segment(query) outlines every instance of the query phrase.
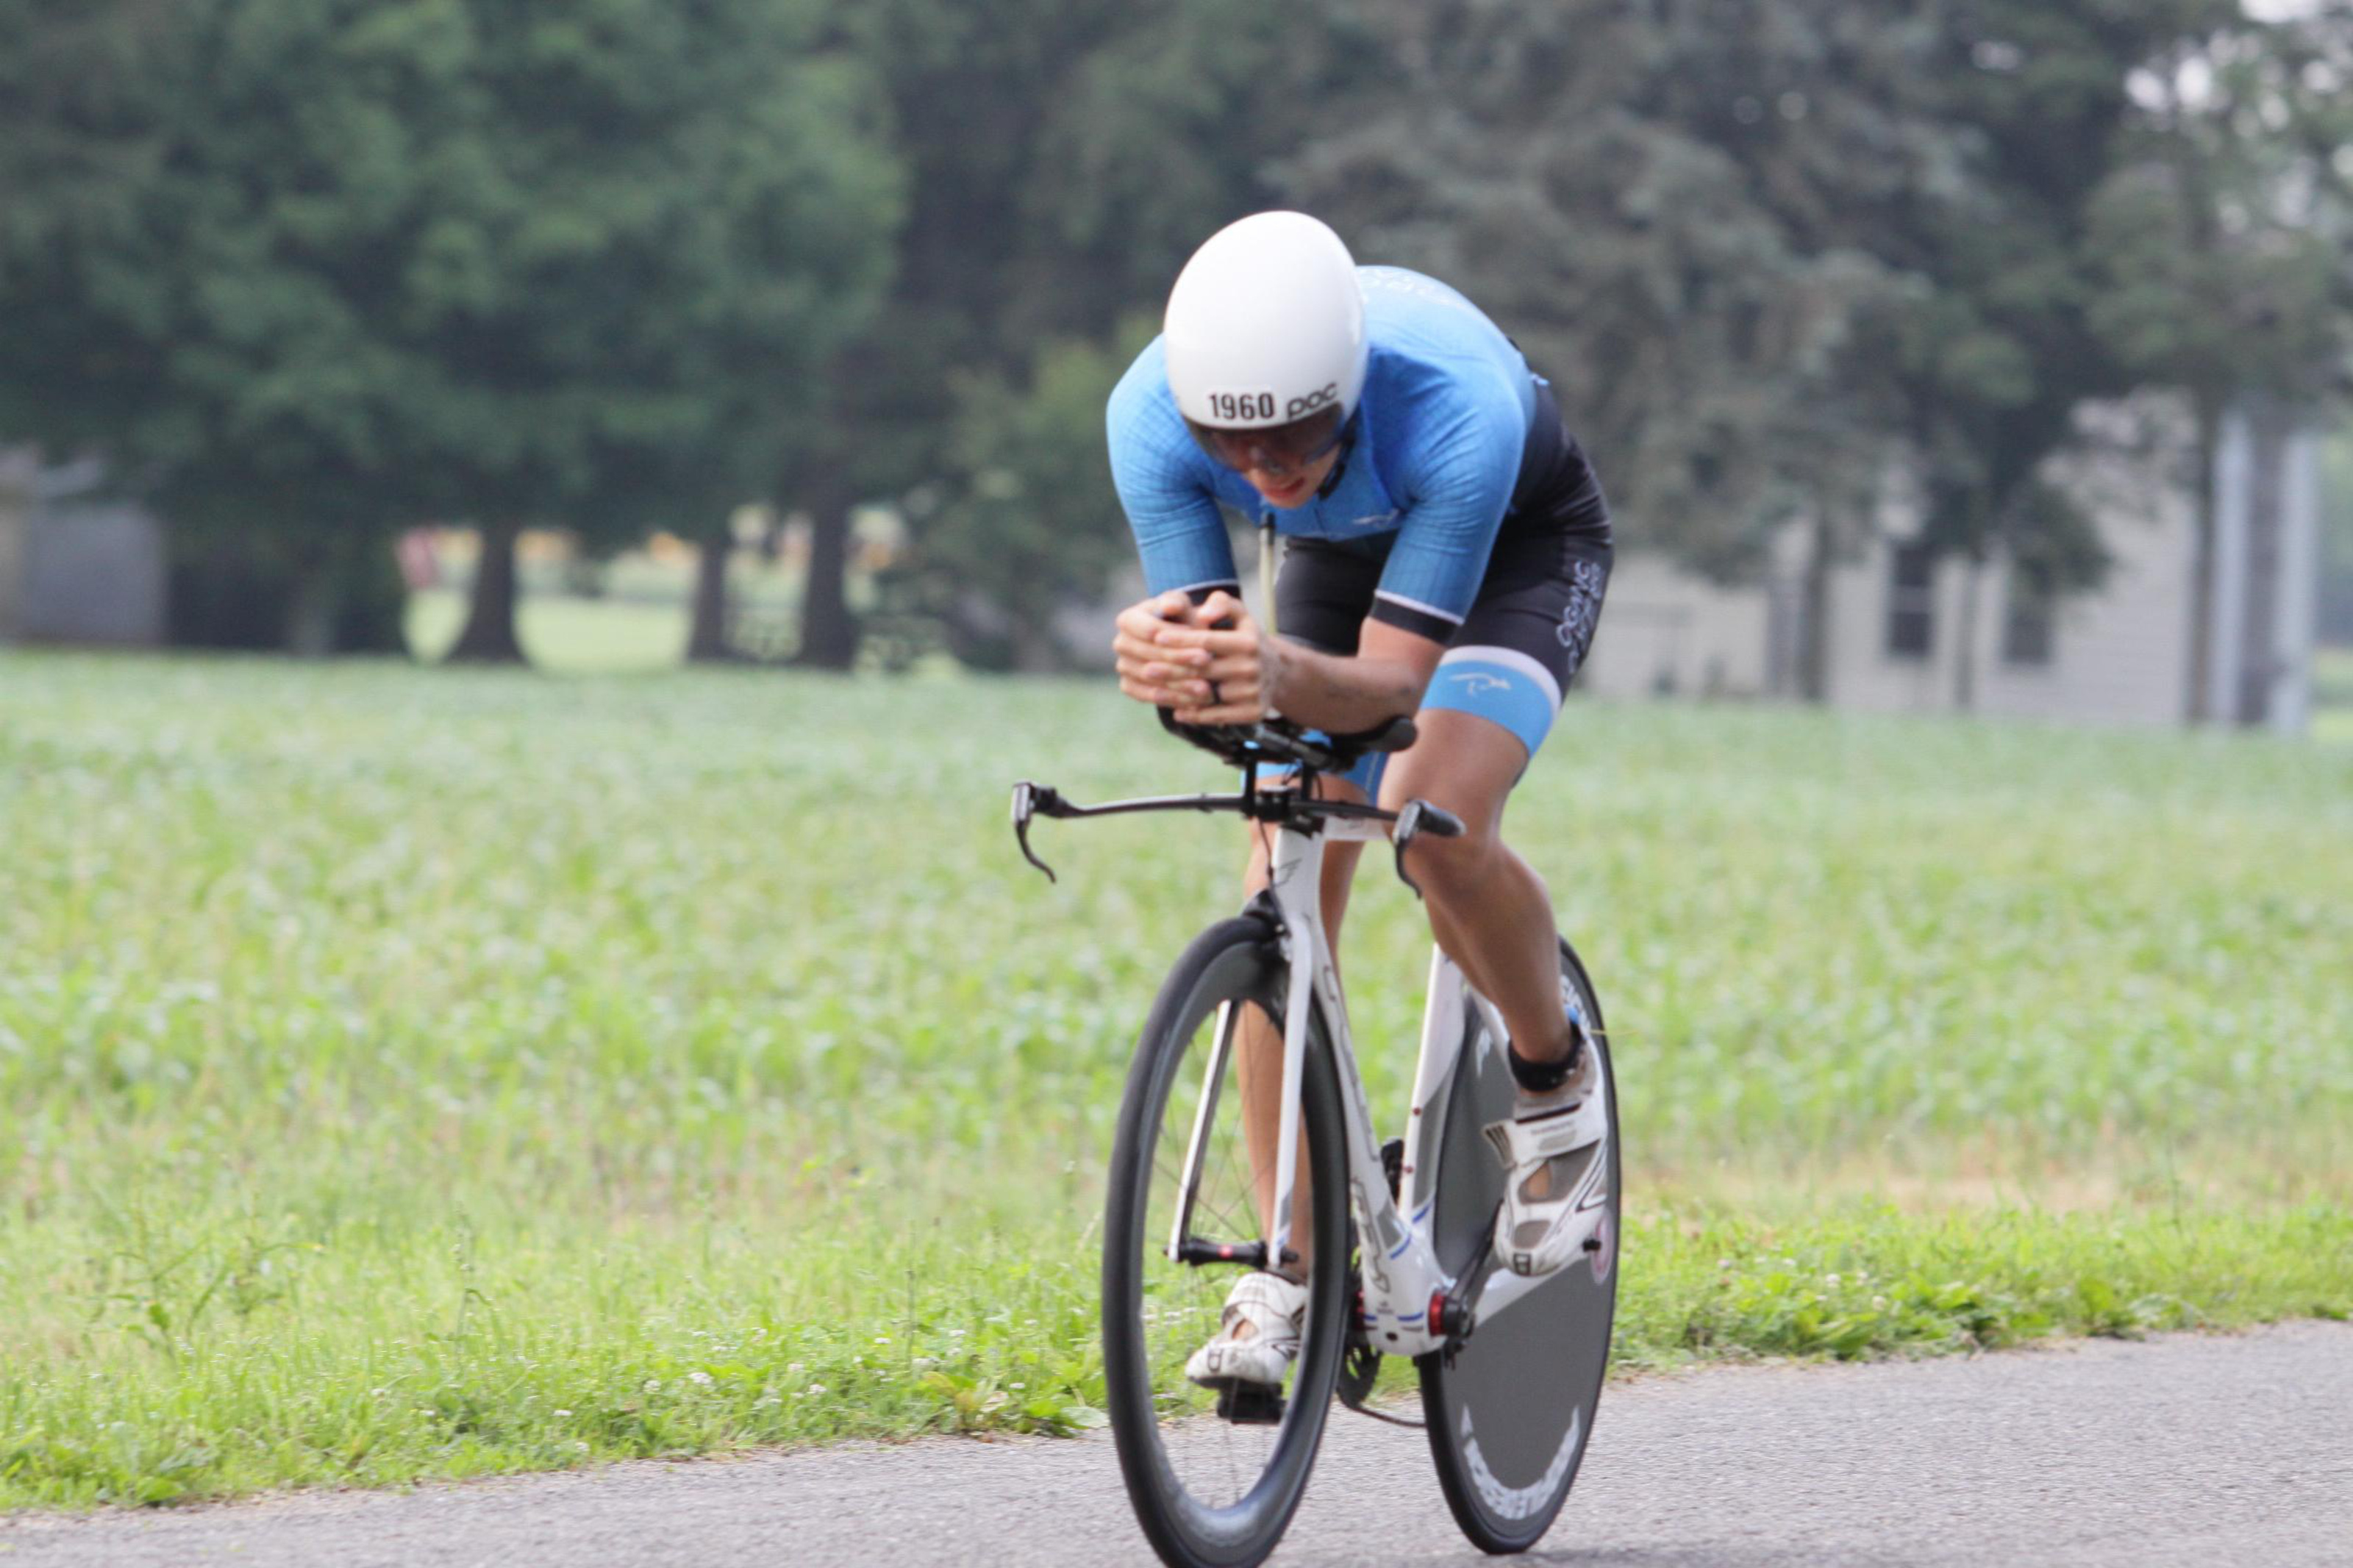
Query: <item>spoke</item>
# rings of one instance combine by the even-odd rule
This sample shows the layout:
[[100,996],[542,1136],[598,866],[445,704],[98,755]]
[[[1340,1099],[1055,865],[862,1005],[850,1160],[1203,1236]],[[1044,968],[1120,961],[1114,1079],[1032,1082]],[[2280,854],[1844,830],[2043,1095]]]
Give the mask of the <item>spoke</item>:
[[[1235,1214],[1232,1198],[1220,1198],[1215,1194],[1237,1189],[1240,1194],[1248,1195],[1254,1190],[1236,1155],[1234,1136],[1214,1138],[1214,1169],[1203,1171],[1201,1186],[1193,1198],[1197,1213],[1205,1213],[1224,1229],[1224,1239],[1247,1240],[1255,1237],[1259,1222],[1254,1218],[1246,1226]],[[1159,1145],[1175,1145],[1167,1153],[1156,1145],[1153,1169],[1170,1194],[1171,1213],[1182,1186],[1183,1141],[1172,1135],[1178,1118],[1172,1116],[1164,1120],[1164,1133]]]
[[[1229,1232],[1231,1239],[1240,1240],[1248,1239],[1229,1205],[1208,1199],[1203,1193],[1196,1193],[1195,1205],[1197,1212],[1207,1210],[1210,1216]],[[1155,1171],[1166,1177],[1172,1191],[1181,1184],[1181,1173],[1171,1171],[1165,1163],[1155,1162]],[[1156,1256],[1158,1249],[1156,1246],[1152,1249]],[[1197,1226],[1194,1234],[1199,1234]]]

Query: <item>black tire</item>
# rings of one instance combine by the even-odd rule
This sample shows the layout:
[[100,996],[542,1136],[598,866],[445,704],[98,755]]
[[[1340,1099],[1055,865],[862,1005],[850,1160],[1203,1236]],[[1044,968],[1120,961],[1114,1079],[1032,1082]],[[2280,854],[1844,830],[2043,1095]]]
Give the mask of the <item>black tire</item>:
[[[1461,1530],[1475,1545],[1493,1554],[1519,1552],[1533,1547],[1554,1523],[1580,1468],[1607,1367],[1618,1279],[1621,1179],[1618,1114],[1606,1026],[1583,966],[1566,942],[1562,942],[1562,983],[1578,993],[1603,1066],[1608,1111],[1609,1196],[1599,1250],[1571,1264],[1492,1321],[1481,1320],[1451,1363],[1439,1353],[1417,1358],[1429,1440],[1444,1495]],[[1446,1109],[1434,1229],[1440,1262],[1452,1274],[1467,1267],[1482,1242],[1503,1189],[1504,1174],[1479,1130],[1510,1111],[1514,1086],[1499,1044],[1491,1051],[1473,1037]],[[1465,1027],[1484,1033],[1473,1009]]]
[[[1310,1184],[1313,1235],[1332,1242],[1313,1247],[1302,1348],[1276,1424],[1228,1422],[1209,1408],[1212,1396],[1183,1380],[1183,1358],[1208,1337],[1239,1266],[1175,1264],[1166,1257],[1173,1205],[1221,1003],[1259,1008],[1278,1022],[1283,1016],[1288,973],[1267,921],[1246,917],[1210,927],[1184,952],[1164,985],[1144,1029],[1124,1091],[1110,1175],[1101,1286],[1108,1408],[1125,1484],[1140,1524],[1162,1559],[1181,1568],[1245,1568],[1264,1559],[1287,1528],[1308,1479],[1337,1378],[1345,1335],[1348,1207],[1345,1143],[1339,1081],[1320,1016],[1311,1021],[1303,1089],[1303,1168]],[[1240,1229],[1204,1239],[1261,1240],[1254,1198],[1249,1197],[1247,1152],[1240,1150],[1241,1099],[1229,1060],[1215,1118],[1215,1158],[1204,1178],[1193,1231]],[[1232,1197],[1239,1162],[1241,1197]]]

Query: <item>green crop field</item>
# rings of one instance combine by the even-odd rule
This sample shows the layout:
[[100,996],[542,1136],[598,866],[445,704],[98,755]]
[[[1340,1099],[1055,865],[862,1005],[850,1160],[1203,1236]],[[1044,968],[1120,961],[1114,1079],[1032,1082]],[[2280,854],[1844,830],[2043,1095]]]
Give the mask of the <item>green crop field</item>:
[[[748,669],[593,676],[7,655],[0,671],[0,1505],[163,1501],[290,1484],[372,1484],[848,1435],[1091,1425],[1101,1396],[1092,1321],[1093,1219],[1127,1047],[1162,969],[1197,926],[1231,906],[1238,854],[1232,825],[1185,817],[1039,826],[1059,887],[1021,865],[1004,821],[1007,786],[1037,776],[1081,796],[1212,784],[1217,773],[1101,683],[828,680]],[[2270,742],[1575,702],[1514,804],[1509,833],[1547,878],[1608,1005],[1620,1062],[1630,1178],[1620,1349],[1630,1368],[1708,1356],[1924,1353],[2021,1339],[2353,1311],[2353,750]],[[1400,1114],[1428,939],[1410,898],[1384,872],[1365,879],[1345,955],[1377,1115]]]
[[2319,649],[2315,659],[2313,737],[2322,742],[2341,744],[2353,743],[2353,648],[2326,647]]

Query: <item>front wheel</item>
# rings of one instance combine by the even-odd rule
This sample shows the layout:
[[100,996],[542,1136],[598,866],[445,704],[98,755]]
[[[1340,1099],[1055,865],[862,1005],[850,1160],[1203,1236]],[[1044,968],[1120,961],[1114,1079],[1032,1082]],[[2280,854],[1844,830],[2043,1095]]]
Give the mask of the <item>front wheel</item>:
[[[1579,1004],[1599,1061],[1607,1109],[1605,1208],[1588,1251],[1492,1316],[1481,1313],[1470,1340],[1451,1357],[1435,1353],[1418,1358],[1429,1440],[1444,1494],[1463,1533],[1481,1549],[1499,1554],[1526,1551],[1547,1531],[1564,1503],[1580,1465],[1605,1375],[1614,1321],[1620,1226],[1620,1172],[1615,1083],[1606,1026],[1582,964],[1565,941],[1560,950],[1563,1001]],[[1482,1260],[1505,1178],[1480,1129],[1512,1113],[1514,1088],[1501,1039],[1492,1039],[1475,1008],[1467,1008],[1465,1048],[1445,1113],[1432,1234],[1441,1266],[1453,1275]]]
[[[1342,1101],[1332,1054],[1317,1018],[1311,1020],[1302,1095],[1301,1179],[1308,1185],[1308,1298],[1300,1353],[1282,1388],[1211,1391],[1186,1380],[1186,1360],[1216,1333],[1228,1292],[1248,1264],[1217,1259],[1220,1246],[1243,1251],[1265,1239],[1243,1120],[1241,1029],[1267,1028],[1280,1040],[1289,977],[1268,922],[1244,917],[1208,929],[1187,949],[1163,987],[1142,1034],[1124,1092],[1110,1175],[1102,1284],[1107,1404],[1126,1488],[1143,1530],[1165,1562],[1187,1568],[1244,1568],[1265,1558],[1286,1529],[1308,1479],[1338,1373],[1345,1335],[1348,1209]],[[1186,1233],[1190,1262],[1170,1258],[1187,1170],[1196,1173]]]

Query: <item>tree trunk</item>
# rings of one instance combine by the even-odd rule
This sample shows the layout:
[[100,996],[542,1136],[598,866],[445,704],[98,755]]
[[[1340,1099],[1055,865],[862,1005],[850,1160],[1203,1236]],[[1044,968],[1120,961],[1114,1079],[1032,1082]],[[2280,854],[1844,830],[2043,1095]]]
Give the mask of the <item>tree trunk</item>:
[[1956,710],[1966,713],[1974,710],[1976,692],[1978,591],[1984,563],[1974,553],[1965,558],[1961,601],[1958,613],[1954,693]]
[[504,522],[481,527],[480,550],[466,626],[447,657],[448,662],[520,663],[526,660],[517,636],[515,617],[518,595],[516,552],[521,529],[519,523]]
[[2211,719],[2209,701],[2209,674],[2212,665],[2217,511],[2216,485],[2221,416],[2220,399],[2202,393],[2196,398],[2197,447],[2193,551],[2188,595],[2189,605],[2187,689],[2184,714],[2186,722],[2194,726]]
[[828,482],[816,486],[810,507],[811,536],[801,616],[800,645],[795,662],[802,667],[845,671],[854,666],[859,647],[860,628],[846,599],[846,570],[850,525],[849,499],[839,484]]
[[741,658],[727,641],[727,575],[733,543],[731,531],[723,529],[699,542],[696,579],[691,608],[691,632],[686,657],[691,663],[732,662]]
[[1829,700],[1831,584],[1835,554],[1836,529],[1830,508],[1824,504],[1817,510],[1807,564],[1801,587],[1796,660],[1799,694],[1807,703],[1822,704]]

